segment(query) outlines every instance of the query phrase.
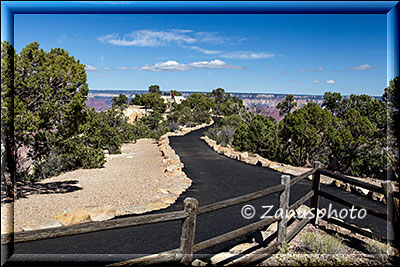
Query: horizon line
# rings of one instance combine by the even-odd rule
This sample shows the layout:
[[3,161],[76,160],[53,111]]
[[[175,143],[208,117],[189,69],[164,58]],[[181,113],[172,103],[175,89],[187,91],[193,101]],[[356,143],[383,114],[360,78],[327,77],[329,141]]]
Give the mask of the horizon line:
[[[322,98],[324,94],[313,94],[293,93],[283,93],[263,92],[233,92],[225,91],[226,93],[231,94],[262,94],[283,95],[304,96],[322,96]],[[89,91],[139,91],[148,92],[148,89],[89,89]],[[182,93],[211,93],[211,90],[210,92],[206,91],[180,91],[175,89],[171,89],[171,90],[175,90]],[[383,96],[379,95],[371,95],[365,94],[366,95],[377,98],[381,98]],[[350,96],[350,94],[340,94],[343,96]],[[161,90],[161,92],[168,92],[170,91],[165,91]],[[334,91],[328,91],[331,92],[336,92]],[[359,95],[363,95],[364,94],[359,94]]]

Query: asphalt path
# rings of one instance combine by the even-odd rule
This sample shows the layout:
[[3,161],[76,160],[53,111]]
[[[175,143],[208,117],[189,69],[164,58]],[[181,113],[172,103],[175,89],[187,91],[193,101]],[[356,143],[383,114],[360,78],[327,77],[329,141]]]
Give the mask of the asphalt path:
[[[181,225],[181,221],[175,221],[90,233],[67,237],[63,237],[31,242],[19,243],[14,245],[14,254],[5,266],[18,266],[36,262],[50,266],[54,263],[68,265],[82,262],[101,265],[178,248],[179,244]],[[173,205],[164,210],[151,212],[153,214],[183,209],[183,200],[188,197],[196,198],[202,206],[253,192],[279,184],[282,173],[264,167],[250,165],[221,155],[213,151],[203,140],[199,139],[207,127],[180,137],[170,137],[170,145],[180,157],[185,166],[183,170],[192,180],[192,185],[187,191],[183,193]],[[277,193],[260,199],[198,216],[195,238],[195,243],[197,243],[257,221],[267,211],[263,206],[271,206],[275,208],[267,215],[272,215],[279,206]],[[332,194],[384,211],[386,207],[382,204],[338,189],[331,186],[321,185],[322,189]],[[369,215],[363,219],[345,219],[346,222],[370,229],[374,232],[386,236],[386,221]],[[207,259],[211,255],[225,250],[235,244],[253,239],[259,240],[260,236],[256,234],[250,234],[199,252],[194,258]],[[308,179],[304,179],[290,189],[290,203],[294,203],[311,189],[311,183]],[[241,209],[246,203],[255,207],[256,215],[251,219],[245,219],[241,214]],[[349,208],[321,198],[321,208],[327,208],[331,203],[333,209],[339,210]]]

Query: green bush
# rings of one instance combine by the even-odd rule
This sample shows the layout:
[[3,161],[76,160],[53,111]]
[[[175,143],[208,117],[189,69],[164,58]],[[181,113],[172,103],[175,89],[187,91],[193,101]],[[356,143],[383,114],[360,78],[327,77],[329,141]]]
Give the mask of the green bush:
[[173,130],[179,129],[179,126],[193,127],[200,124],[205,123],[209,123],[211,116],[209,112],[204,110],[200,107],[196,106],[192,109],[189,105],[195,105],[194,103],[188,104],[187,103],[184,105],[175,105],[173,111],[168,115],[167,119],[169,128]]
[[274,255],[274,258],[277,262],[277,266],[348,266],[351,262],[344,256],[345,248],[340,238],[331,236],[327,234],[313,231],[305,233],[300,236],[298,245],[290,246],[287,243],[282,249],[280,246],[280,252]]
[[130,100],[129,104],[134,105],[138,105],[145,106],[146,109],[152,109],[153,111],[157,111],[163,113],[167,109],[167,105],[164,101],[161,96],[161,93],[153,92],[149,92],[151,93],[146,93],[141,95],[137,94],[136,93],[135,97]]
[[[291,112],[292,107],[286,110],[287,115],[278,123],[271,117],[265,117],[261,115],[257,115],[247,109],[237,109],[232,113],[224,110],[234,98],[230,98],[222,93],[222,90],[217,90],[210,95],[214,98],[216,114],[224,114],[219,129],[210,129],[207,135],[221,144],[229,144],[239,151],[246,151],[255,153],[272,160],[296,166],[312,166],[312,162],[318,160],[330,170],[338,171],[344,174],[363,177],[367,176],[381,178],[385,177],[389,158],[395,158],[390,145],[393,137],[386,135],[386,127],[383,122],[387,117],[385,106],[385,102],[365,95],[352,95],[347,98],[328,92],[324,95],[324,109],[315,103],[309,103]],[[230,132],[235,132],[232,141],[229,136]],[[238,108],[241,103],[237,102]],[[396,169],[397,164],[393,164]],[[231,130],[228,125],[233,127]]]
[[34,171],[33,175],[24,177],[30,180],[37,180],[47,178],[56,175],[58,175],[63,172],[80,168],[101,168],[105,162],[105,157],[102,149],[98,148],[97,149],[84,144],[83,138],[78,137],[72,139],[63,141],[58,147],[55,146],[51,148],[49,154],[45,157],[44,157],[39,161],[34,162],[33,167]]
[[345,247],[342,239],[337,236],[332,236],[328,234],[312,231],[314,232],[308,232],[301,235],[300,244],[306,251],[318,254],[343,254],[345,251]]
[[371,240],[371,241],[365,244],[364,247],[372,254],[373,254],[377,261],[381,264],[385,264],[388,262],[389,254],[391,247],[389,243],[382,243],[376,240]]

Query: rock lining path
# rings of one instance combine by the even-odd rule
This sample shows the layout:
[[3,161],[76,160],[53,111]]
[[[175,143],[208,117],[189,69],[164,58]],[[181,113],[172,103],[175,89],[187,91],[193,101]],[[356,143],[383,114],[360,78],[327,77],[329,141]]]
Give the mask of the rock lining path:
[[[123,144],[122,149],[122,154],[106,155],[106,161],[104,168],[94,169],[81,169],[64,173],[58,176],[52,177],[36,183],[20,186],[17,191],[19,196],[14,203],[14,231],[43,229],[44,228],[110,219],[114,217],[129,214],[138,214],[167,207],[174,202],[177,198],[192,182],[184,176],[179,180],[165,171],[166,165],[155,141],[151,139],[140,139],[134,144]],[[5,223],[11,216],[5,211],[13,204],[9,203],[2,206],[2,234],[11,227],[3,227]]]
[[[180,195],[176,202],[165,210],[153,211],[152,214],[183,209],[183,199],[187,197],[193,197],[198,199],[201,206],[252,192],[279,184],[281,173],[264,167],[251,165],[220,155],[212,150],[204,141],[199,139],[206,128],[188,134],[182,137],[170,137],[170,145],[176,152],[185,166],[183,170],[193,180],[190,188]],[[68,255],[63,258],[68,260],[91,261],[99,260],[103,263],[127,259],[177,248],[179,244],[181,221],[156,224],[146,225],[67,237],[57,238],[40,241],[16,244],[15,252],[20,254],[13,259],[18,260],[38,260],[42,254],[46,254],[47,260],[59,261],[63,259],[54,254],[60,253]],[[250,220],[245,219],[240,215],[242,205],[236,206],[198,216],[195,238],[196,243],[241,227],[258,220],[265,211],[260,206],[267,205],[278,206],[278,195],[273,195],[247,203],[257,208],[256,216]],[[327,185],[322,185],[322,188],[345,199],[351,199],[381,210],[385,210],[385,205],[362,198]],[[252,235],[238,238],[228,242],[203,251],[194,256],[200,258],[208,257],[236,244],[246,242]],[[364,220],[350,222],[373,230],[378,233],[385,234],[386,221],[367,216]],[[291,188],[290,203],[293,203],[312,187],[310,181],[304,180]],[[329,202],[322,200],[321,207],[327,207]],[[345,208],[340,205],[333,205],[338,209]],[[97,258],[92,255],[97,254]]]
[[17,189],[18,194],[17,199],[14,203],[2,204],[2,233],[36,230],[95,221],[102,221],[111,219],[117,216],[137,214],[141,214],[156,210],[165,209],[176,201],[179,195],[191,185],[191,181],[182,170],[183,165],[179,157],[169,145],[169,136],[181,136],[212,124],[213,120],[208,124],[203,124],[189,128],[182,128],[178,131],[166,133],[156,142],[152,139],[140,139],[136,143],[122,144],[121,154],[106,155],[106,162],[104,168],[96,169],[81,169],[69,172],[34,183],[20,184]]

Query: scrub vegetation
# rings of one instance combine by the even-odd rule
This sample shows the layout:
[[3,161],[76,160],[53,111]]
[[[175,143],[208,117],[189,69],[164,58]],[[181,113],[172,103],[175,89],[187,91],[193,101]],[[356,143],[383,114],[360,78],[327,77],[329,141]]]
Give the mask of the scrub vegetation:
[[[325,92],[322,108],[313,102],[299,108],[291,95],[287,95],[284,101],[277,106],[285,117],[278,123],[273,118],[254,113],[243,105],[242,100],[225,92],[221,87],[209,93],[193,93],[179,104],[163,102],[162,95],[181,95],[178,91],[163,92],[158,85],[150,85],[148,93],[137,95],[131,99],[122,94],[112,99],[112,109],[96,112],[86,105],[88,87],[85,66],[63,49],[55,48],[47,52],[40,48],[37,42],[30,43],[18,54],[9,42],[3,41],[1,47],[1,87],[2,179],[6,185],[8,196],[12,197],[15,181],[39,180],[62,172],[79,168],[99,168],[105,164],[105,150],[112,154],[120,152],[121,144],[143,138],[158,138],[166,132],[176,130],[183,126],[189,127],[210,121],[211,116],[219,115],[223,117],[220,125],[210,128],[206,135],[223,145],[228,145],[240,150],[258,154],[271,160],[298,166],[309,166],[317,159],[330,169],[346,174],[361,176],[385,177],[389,167],[398,173],[398,152],[394,148],[398,146],[398,141],[395,137],[400,123],[395,123],[399,118],[399,77],[395,78],[385,90],[381,99],[363,95],[342,96],[338,93]],[[129,105],[140,105],[149,111],[149,115],[129,124],[122,111]]]

